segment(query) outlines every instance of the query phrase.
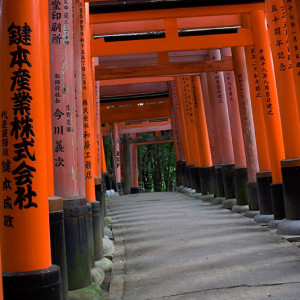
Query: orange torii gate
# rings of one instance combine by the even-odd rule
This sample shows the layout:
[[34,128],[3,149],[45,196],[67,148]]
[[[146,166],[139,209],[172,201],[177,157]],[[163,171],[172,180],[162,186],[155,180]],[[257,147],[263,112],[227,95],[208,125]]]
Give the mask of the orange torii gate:
[[[0,88],[4,100],[0,104],[2,131],[1,165],[2,197],[0,232],[2,251],[2,267],[5,299],[36,297],[42,290],[44,300],[66,297],[67,285],[64,281],[61,292],[60,269],[54,266],[50,248],[56,237],[49,236],[49,210],[62,216],[76,206],[87,217],[88,207],[96,208],[95,177],[101,177],[105,167],[99,123],[112,123],[139,120],[166,118],[171,119],[176,145],[177,164],[182,173],[180,183],[190,187],[197,187],[194,179],[201,180],[201,192],[214,197],[213,175],[218,174],[218,192],[222,191],[222,164],[235,164],[248,172],[248,197],[252,200],[258,195],[260,213],[254,220],[265,223],[275,218],[274,226],[279,223],[279,234],[300,236],[300,208],[297,196],[300,192],[299,95],[299,24],[298,20],[299,4],[294,0],[241,1],[219,2],[223,5],[212,6],[208,1],[194,2],[192,7],[184,7],[184,1],[171,1],[176,7],[161,7],[159,3],[146,4],[157,6],[150,10],[137,3],[136,10],[122,11],[123,2],[116,11],[105,11],[110,4],[100,1],[69,0],[49,2],[50,26],[48,31],[46,2],[39,0],[17,1],[1,0],[0,5],[1,17],[0,56],[3,75]],[[71,231],[66,219],[66,240],[83,241],[79,252],[82,259],[68,271],[69,290],[92,287],[91,272],[95,260],[88,243],[92,230],[87,228],[87,220],[82,223],[85,232]],[[138,83],[142,85],[162,83],[169,96],[128,102],[116,102],[112,105],[101,101],[106,87],[120,87]],[[224,72],[233,72],[235,77],[243,139],[232,141],[234,132],[230,125],[238,119],[237,109],[229,111],[225,104],[231,97],[229,88],[224,80]],[[49,54],[48,37],[52,54],[61,55],[62,61],[50,56],[50,69],[48,62]],[[67,254],[60,254],[69,260],[73,249],[71,243],[67,243]],[[23,289],[17,288],[20,280],[31,283]],[[237,154],[242,152],[243,143],[247,166]],[[114,63],[104,60],[115,55]],[[223,48],[231,48],[233,57]],[[64,249],[64,245],[57,242],[58,249]],[[74,24],[72,20],[72,4],[74,8]],[[219,115],[218,121],[214,123],[214,115]],[[269,27],[269,32],[266,27],[266,14]],[[75,29],[73,42],[72,33],[73,24]],[[137,185],[135,176],[132,184]]]

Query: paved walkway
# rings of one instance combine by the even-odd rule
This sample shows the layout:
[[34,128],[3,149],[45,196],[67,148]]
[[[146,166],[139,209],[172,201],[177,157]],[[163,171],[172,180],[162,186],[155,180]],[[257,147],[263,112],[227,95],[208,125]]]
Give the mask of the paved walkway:
[[273,232],[256,224],[251,220],[227,210],[178,193],[145,193],[108,199],[108,211],[113,220],[113,230],[115,237],[116,252],[113,268],[110,299],[140,300],[169,299],[175,300],[196,299],[229,299],[238,300],[245,299],[300,300],[300,249],[293,244],[282,239]]

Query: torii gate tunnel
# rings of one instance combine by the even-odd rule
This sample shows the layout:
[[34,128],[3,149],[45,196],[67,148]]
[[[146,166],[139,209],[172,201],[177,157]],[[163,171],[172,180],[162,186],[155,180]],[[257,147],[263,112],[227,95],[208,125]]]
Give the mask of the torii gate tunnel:
[[[278,234],[300,236],[300,83],[300,53],[299,2],[292,0],[218,1],[198,0],[155,1],[141,0],[124,1],[76,0],[0,0],[0,58],[1,62],[0,107],[2,138],[0,157],[2,169],[0,177],[1,185],[0,226],[3,285],[0,281],[0,299],[67,299],[69,291],[92,287],[91,268],[103,258],[102,240],[105,209],[105,180],[107,173],[102,137],[111,134],[113,138],[116,190],[122,192],[122,182],[126,183],[126,192],[139,192],[137,176],[137,144],[175,142],[177,186],[191,188],[207,199],[255,217],[256,222],[278,226]],[[139,138],[135,135],[142,132],[156,132],[152,139]],[[129,167],[121,173],[121,160],[129,160]],[[161,136],[159,132],[172,129],[172,137]]]

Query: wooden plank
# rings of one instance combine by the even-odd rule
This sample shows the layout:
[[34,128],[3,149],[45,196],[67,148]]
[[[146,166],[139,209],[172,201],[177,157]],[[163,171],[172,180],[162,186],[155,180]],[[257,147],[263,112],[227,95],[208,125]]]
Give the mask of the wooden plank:
[[104,38],[92,39],[90,43],[91,45],[91,56],[94,57],[109,55],[134,54],[135,53],[163,52],[172,51],[195,50],[242,46],[253,45],[253,38],[251,29],[239,28],[238,33],[226,34],[219,34],[198,36],[162,38],[147,40],[118,41],[112,42],[105,42]]
[[119,68],[121,67],[111,68],[107,68],[99,66],[95,66],[95,76],[96,80],[108,80],[125,78],[144,77],[164,76],[187,75],[195,75],[204,72],[225,71],[229,71],[234,70],[233,62],[231,57],[223,57],[222,61],[201,61],[195,62],[173,63],[151,66]]

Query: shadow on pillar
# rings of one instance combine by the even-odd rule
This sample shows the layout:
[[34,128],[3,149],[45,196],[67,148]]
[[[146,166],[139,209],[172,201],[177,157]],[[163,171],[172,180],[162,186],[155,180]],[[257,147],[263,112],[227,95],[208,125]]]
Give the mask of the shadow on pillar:
[[195,190],[196,186],[195,171],[195,166],[193,165],[189,165],[188,167],[189,171],[190,187],[193,190]]
[[287,159],[281,161],[281,167],[283,183],[283,188],[286,218],[279,223],[277,233],[286,236],[291,235],[300,237],[300,203],[299,199],[300,191],[300,159]]
[[249,210],[245,212],[245,216],[249,218],[254,218],[258,213],[259,215],[258,197],[257,182],[247,182],[246,184],[247,190],[248,202],[249,206]]
[[181,175],[181,182],[182,186],[186,187],[187,186],[186,177],[186,161],[181,161],[180,167],[181,173],[180,171]]
[[95,266],[95,261],[94,244],[93,227],[93,223],[92,206],[90,202],[88,204],[87,202],[88,212],[88,238],[90,257],[91,268],[94,268]]
[[235,187],[236,203],[237,204],[232,207],[232,211],[235,212],[239,213],[243,213],[249,210],[248,200],[247,191],[247,183],[248,181],[247,168],[235,168],[234,173],[234,183]]
[[268,225],[270,221],[274,219],[271,192],[270,186],[272,182],[272,180],[271,171],[263,171],[257,173],[257,188],[258,192],[259,208],[260,213],[254,217],[254,221],[259,224],[266,225]]
[[140,193],[140,187],[132,187],[130,188],[131,194],[135,194]]

